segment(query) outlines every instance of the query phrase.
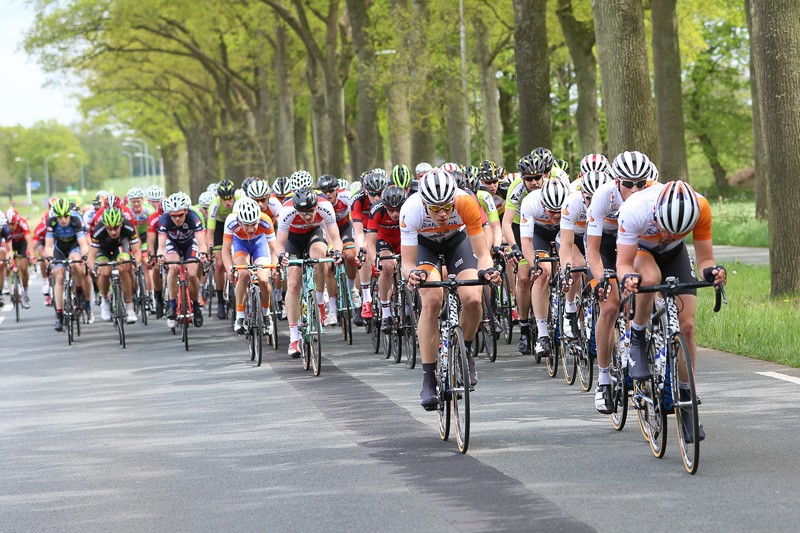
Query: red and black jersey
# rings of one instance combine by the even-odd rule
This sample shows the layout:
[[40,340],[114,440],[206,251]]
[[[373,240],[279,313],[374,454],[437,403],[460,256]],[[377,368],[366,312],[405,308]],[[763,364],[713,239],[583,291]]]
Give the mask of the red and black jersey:
[[379,240],[383,240],[392,245],[395,250],[399,250],[400,244],[400,225],[399,216],[397,220],[392,219],[387,212],[382,202],[378,202],[372,207],[365,229],[365,233],[377,233]]
[[360,222],[366,226],[366,222],[370,219],[370,211],[372,207],[372,203],[370,197],[364,189],[362,189],[354,196],[352,206],[351,215],[354,222]]

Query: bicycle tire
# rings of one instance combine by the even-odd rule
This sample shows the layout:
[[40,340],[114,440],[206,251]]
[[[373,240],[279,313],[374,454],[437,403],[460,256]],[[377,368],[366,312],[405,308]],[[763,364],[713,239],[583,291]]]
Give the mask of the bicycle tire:
[[119,341],[124,350],[126,346],[125,329],[126,316],[122,294],[121,282],[118,278],[113,282],[114,302],[114,307],[116,315],[116,322],[118,327]]
[[248,347],[248,352],[251,362],[255,362],[256,358],[256,349],[254,333],[254,325],[255,315],[253,311],[253,296],[251,288],[249,286],[246,297],[245,308],[245,337]]
[[482,351],[486,353],[487,359],[491,362],[495,362],[497,357],[497,338],[494,332],[494,322],[492,319],[493,314],[490,310],[491,303],[491,298],[486,298],[486,294],[484,291],[484,296],[482,308],[484,317],[480,324],[476,341],[478,340],[478,336],[482,337],[482,346],[475,351],[476,355]]
[[300,337],[302,346],[301,353],[303,368],[306,371],[310,369],[311,352],[310,327],[310,314],[316,307],[316,303],[315,298],[312,293],[307,292],[305,296],[301,301],[301,318]]
[[[62,322],[67,329],[68,345],[72,345],[74,341],[74,333],[72,317],[73,313],[72,300],[72,285],[71,280],[64,279],[62,317]],[[67,264],[65,268],[70,268]]]
[[448,348],[450,352],[449,359],[449,365],[451,389],[452,407],[457,447],[461,453],[466,453],[469,445],[470,427],[470,384],[466,348],[462,331],[460,327],[455,327],[451,332]]
[[138,299],[139,303],[139,312],[142,323],[145,327],[148,323],[148,304],[147,306],[148,297],[145,277],[144,272],[141,266],[137,270]]
[[12,284],[12,298],[14,303],[16,323],[20,321],[20,317],[21,301],[22,297],[20,289],[19,273],[15,271],[12,271],[12,275],[13,279]]
[[612,333],[612,343],[611,364],[610,368],[613,411],[609,416],[615,430],[620,431],[625,427],[627,416],[629,391],[627,381],[628,377],[627,368],[623,366],[622,357],[620,350],[620,333],[624,334],[625,325],[623,320],[619,319]]
[[188,335],[191,310],[190,301],[188,297],[188,286],[184,284],[182,287],[179,287],[180,300],[179,304],[181,317],[182,339],[185,347],[185,351],[189,351],[189,335]]
[[507,273],[503,270],[502,275],[502,284],[497,290],[500,304],[499,308],[499,312],[502,317],[501,324],[503,328],[503,337],[507,345],[511,344],[513,337],[513,317],[512,313],[513,307],[510,290],[510,284]]
[[261,297],[260,290],[257,285],[252,292],[252,307],[255,311],[252,318],[253,330],[252,336],[253,335],[255,350],[256,366],[261,366],[263,355],[263,339],[264,335],[263,320],[263,313],[261,303]]
[[436,370],[437,386],[437,394],[439,401],[437,409],[437,418],[439,435],[441,440],[447,441],[449,437],[450,427],[450,423],[451,403],[450,398],[445,391],[449,387],[448,383],[450,378],[448,368],[443,368],[443,361],[441,356],[437,356],[437,366]]
[[338,308],[337,310],[338,318],[342,332],[343,340],[348,341],[349,346],[353,344],[352,331],[352,314],[353,312],[349,294],[346,275],[342,268],[337,275],[337,289],[339,294],[338,301]]
[[[644,382],[635,382],[635,386],[639,386],[645,400],[643,407],[640,411],[640,425],[644,422],[643,432],[646,436],[652,452],[655,457],[659,458],[663,457],[665,451],[667,435],[666,426],[666,416],[661,399],[661,394],[656,384],[655,380],[652,378]],[[652,367],[656,349],[655,345],[652,341],[648,343],[647,351],[649,363],[651,367],[651,373],[655,372]],[[642,420],[642,410],[644,413],[644,420]],[[646,435],[644,432],[646,427]]]
[[371,324],[370,329],[370,337],[374,353],[376,354],[380,352],[382,347],[382,343],[380,325],[375,316],[370,319],[365,320]]
[[403,351],[406,363],[409,369],[414,369],[416,364],[416,353],[417,349],[416,332],[416,323],[414,319],[413,308],[409,299],[409,290],[404,286],[401,293],[401,304],[403,320],[402,325],[402,329],[399,333],[402,335]]
[[[684,467],[689,474],[695,474],[698,468],[700,453],[700,440],[696,437],[699,432],[699,423],[698,406],[694,373],[691,362],[691,358],[685,338],[682,333],[675,333],[670,343],[670,374],[675,416],[676,428],[681,455]],[[687,377],[687,388],[689,400],[681,400],[679,382],[680,369],[684,371]],[[693,433],[689,436],[685,431],[685,423]],[[684,417],[689,417],[685,422]],[[681,352],[683,357],[681,362]]]
[[311,328],[310,332],[311,336],[310,340],[311,356],[311,365],[312,373],[315,377],[320,375],[321,369],[321,356],[322,352],[321,341],[321,337],[322,325],[319,307],[316,305],[312,305],[309,316],[311,319]]
[[205,302],[207,309],[207,314],[210,318],[212,316],[213,308],[213,299],[215,291],[214,280],[214,270],[213,265],[206,274],[206,281],[204,284],[204,294]]
[[561,283],[560,273],[552,277],[548,291],[549,296],[549,300],[547,321],[551,348],[549,354],[545,357],[548,376],[553,379],[558,373],[559,353],[561,352],[562,344],[568,342],[563,334],[561,326],[561,317],[563,316],[565,295],[561,294],[559,288]]
[[270,342],[273,349],[277,350],[279,346],[278,339],[278,304],[275,298],[271,296],[270,301],[270,314],[272,325],[272,332],[270,336]]
[[236,307],[235,284],[233,280],[227,281],[227,287],[226,302],[225,306],[226,312],[230,321],[231,330],[233,330],[235,325],[236,319]]
[[577,354],[577,361],[579,378],[584,391],[589,392],[592,388],[594,377],[594,359],[591,355],[591,341],[595,326],[598,309],[598,305],[591,305],[591,313],[586,315],[585,308],[583,310],[583,315],[579,317],[580,330],[579,335],[580,350]]

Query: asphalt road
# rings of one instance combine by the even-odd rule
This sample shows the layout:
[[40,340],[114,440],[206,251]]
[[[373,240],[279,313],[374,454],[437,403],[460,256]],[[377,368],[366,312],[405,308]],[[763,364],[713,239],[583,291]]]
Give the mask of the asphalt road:
[[371,352],[363,333],[352,347],[343,344],[336,329],[325,335],[322,376],[315,378],[285,354],[286,336],[278,353],[267,350],[265,364],[258,369],[248,360],[243,338],[235,337],[215,318],[191,332],[189,353],[161,321],[129,328],[129,348],[121,351],[109,323],[89,325],[72,348],[52,327],[52,310],[43,307],[38,293],[18,324],[5,309],[0,313],[0,529],[6,531],[252,531],[445,531],[449,530],[580,531],[698,530],[703,531],[796,530],[800,517],[796,428],[800,427],[800,370],[701,349],[698,363],[702,421],[708,437],[702,444],[698,474],[686,475],[678,456],[672,418],[665,458],[654,459],[632,413],[623,432],[614,431],[608,419],[594,412],[593,395],[548,376],[545,368],[503,346],[497,362],[479,361],[479,385],[472,397],[472,432],[468,455],[458,454],[454,441],[439,441],[435,416],[417,406],[422,371],[394,364]]

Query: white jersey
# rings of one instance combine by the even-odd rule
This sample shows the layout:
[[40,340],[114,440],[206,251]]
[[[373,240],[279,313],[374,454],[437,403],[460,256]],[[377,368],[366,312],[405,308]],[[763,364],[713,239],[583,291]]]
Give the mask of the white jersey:
[[335,213],[333,207],[329,201],[320,198],[317,204],[314,218],[309,223],[302,218],[291,202],[287,202],[283,207],[277,219],[276,225],[279,231],[284,231],[303,234],[308,233],[317,228],[336,223]]
[[601,236],[605,233],[613,235],[617,233],[617,222],[619,210],[623,203],[623,199],[615,181],[611,180],[598,188],[592,196],[592,200],[587,210],[587,234],[590,236]]
[[534,238],[534,226],[537,225],[549,230],[559,231],[559,223],[553,220],[548,212],[545,208],[541,198],[541,190],[538,189],[528,194],[523,200],[520,211],[520,237]]
[[268,200],[268,213],[273,220],[277,218],[282,210],[283,204],[275,195],[271,195]]
[[586,232],[587,218],[587,211],[582,192],[576,191],[570,194],[561,212],[560,228],[573,231],[577,235],[582,235]]
[[441,226],[436,224],[430,216],[427,209],[424,205],[419,194],[412,195],[401,207],[400,218],[401,246],[414,246],[419,244],[418,237],[422,237],[434,242],[442,242],[454,236],[458,233],[466,231],[469,237],[483,232],[481,221],[481,210],[476,199],[462,190],[458,190],[454,199],[454,205],[447,223]]

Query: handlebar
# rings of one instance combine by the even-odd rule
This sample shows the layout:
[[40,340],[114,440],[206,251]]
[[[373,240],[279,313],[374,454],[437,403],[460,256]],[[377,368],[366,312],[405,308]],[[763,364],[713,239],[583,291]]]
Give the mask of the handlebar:
[[[712,282],[702,281],[681,282],[671,276],[666,279],[662,284],[638,287],[637,292],[642,293],[662,292],[667,296],[675,296],[678,291],[685,289],[715,287],[715,297],[714,312],[719,312],[723,302],[727,305],[727,299],[723,285],[716,285]],[[633,318],[635,311],[635,297],[631,299],[630,317]]]

